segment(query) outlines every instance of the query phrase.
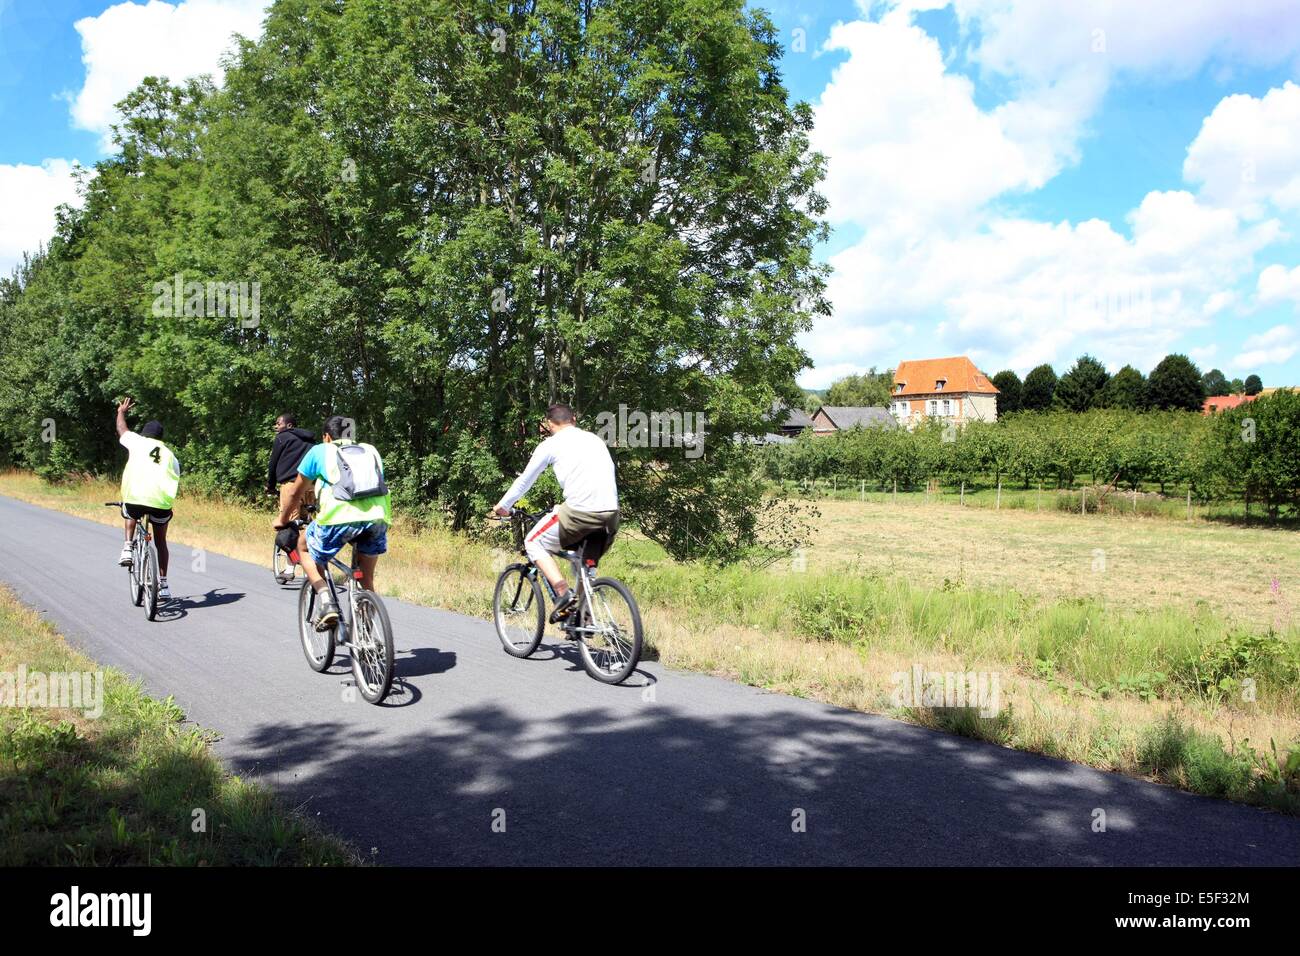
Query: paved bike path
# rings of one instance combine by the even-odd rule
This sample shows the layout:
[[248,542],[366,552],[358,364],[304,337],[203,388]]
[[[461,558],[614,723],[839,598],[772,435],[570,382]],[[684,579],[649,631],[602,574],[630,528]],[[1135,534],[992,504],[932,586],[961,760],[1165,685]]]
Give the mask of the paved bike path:
[[[151,694],[173,695],[191,719],[224,735],[215,748],[234,769],[257,776],[383,863],[396,864],[1263,865],[1300,864],[1300,821],[1040,756],[1017,752],[877,717],[648,664],[623,687],[608,687],[589,678],[566,643],[549,633],[535,659],[520,661],[503,654],[489,622],[386,598],[396,633],[398,693],[380,708],[349,694],[351,672],[339,663],[325,676],[308,670],[295,634],[296,592],[276,588],[268,569],[208,552],[203,573],[192,572],[190,547],[173,543],[170,582],[175,599],[152,624],[128,601],[119,530],[0,496],[0,522],[9,545],[0,551],[0,578],[96,660],[140,677]],[[1106,832],[1092,830],[1097,808],[1106,811]],[[173,533],[184,539],[183,515]]]

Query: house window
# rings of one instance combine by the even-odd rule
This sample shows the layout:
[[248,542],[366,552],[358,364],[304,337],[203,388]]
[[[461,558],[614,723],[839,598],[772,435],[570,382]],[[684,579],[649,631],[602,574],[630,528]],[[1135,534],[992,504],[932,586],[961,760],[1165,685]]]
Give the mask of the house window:
[[937,400],[930,400],[928,403],[928,414],[933,416],[938,414],[938,404]]
[[895,388],[896,394],[901,394],[903,390],[905,383],[898,383]]
[[946,384],[946,379],[940,379],[936,381],[935,391],[938,392],[943,390]]
[[952,402],[948,399],[943,399],[943,412],[944,416],[951,416],[952,412]]

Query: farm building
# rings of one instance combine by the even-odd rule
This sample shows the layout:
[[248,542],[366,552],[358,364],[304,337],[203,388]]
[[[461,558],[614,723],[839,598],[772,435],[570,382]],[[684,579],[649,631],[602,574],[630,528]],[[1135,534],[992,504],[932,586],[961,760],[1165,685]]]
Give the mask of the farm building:
[[899,422],[910,427],[926,418],[939,418],[960,423],[973,420],[996,421],[998,388],[965,356],[952,357],[901,362],[896,370],[890,411]]
[[847,407],[823,406],[812,417],[812,428],[815,435],[824,435],[857,427],[881,427],[892,428],[897,424],[887,408],[874,406],[862,407]]

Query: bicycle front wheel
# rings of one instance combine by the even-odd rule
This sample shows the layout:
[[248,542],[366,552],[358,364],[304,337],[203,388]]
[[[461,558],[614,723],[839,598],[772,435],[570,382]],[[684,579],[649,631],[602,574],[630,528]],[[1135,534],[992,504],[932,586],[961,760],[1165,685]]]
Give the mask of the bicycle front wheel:
[[288,556],[277,543],[273,541],[273,557],[272,561],[273,571],[276,583],[282,586],[292,583],[294,566],[290,561]]
[[147,620],[155,621],[158,608],[160,583],[157,553],[151,544],[145,550],[145,575],[142,583],[144,592]]
[[300,590],[298,614],[298,625],[301,645],[310,667],[317,672],[322,672],[328,669],[333,662],[335,650],[335,627],[325,631],[317,631],[312,620],[316,607],[316,594],[309,579],[305,579]]
[[540,643],[545,628],[545,608],[540,585],[527,565],[514,565],[502,572],[496,583],[493,601],[493,618],[498,636],[506,653],[524,659],[534,652]]
[[391,689],[395,655],[391,624],[385,606],[377,594],[358,588],[354,601],[354,612],[350,637],[353,675],[359,690],[367,701],[374,704],[382,702]]
[[143,571],[139,548],[133,549],[132,563],[128,568],[128,576],[129,594],[132,605],[138,607],[142,606],[144,601],[144,588],[141,582]]
[[638,606],[627,586],[614,578],[598,578],[592,582],[590,605],[585,616],[589,631],[581,634],[580,653],[584,667],[590,676],[604,683],[619,684],[634,672],[639,662],[643,643],[642,625]]

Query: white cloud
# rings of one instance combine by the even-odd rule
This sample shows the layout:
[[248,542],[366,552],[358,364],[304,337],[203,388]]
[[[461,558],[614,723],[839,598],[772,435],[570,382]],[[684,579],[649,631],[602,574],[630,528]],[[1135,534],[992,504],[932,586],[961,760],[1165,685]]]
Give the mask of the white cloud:
[[[1129,218],[1131,237],[1100,220],[1053,223],[993,217],[981,228],[910,237],[870,232],[862,241],[831,258],[834,271],[827,292],[836,309],[833,321],[822,320],[803,342],[816,362],[837,366],[849,363],[883,365],[901,358],[965,352],[991,372],[1007,366],[1023,372],[1044,361],[1060,366],[1087,350],[1114,365],[1130,363],[1144,370],[1173,349],[1187,330],[1207,325],[1207,315],[1224,307],[1224,290],[1255,274],[1254,256],[1278,236],[1278,222],[1244,223],[1231,211],[1204,206],[1186,191],[1150,193]],[[932,334],[917,337],[897,333],[900,320],[925,330],[940,316]]]
[[1300,351],[1300,336],[1294,326],[1284,325],[1277,325],[1262,333],[1248,337],[1242,346],[1243,351],[1235,357],[1232,364],[1235,370],[1252,371],[1261,366],[1286,363]]
[[817,106],[813,146],[828,156],[827,178],[823,186],[833,221],[868,223],[874,228],[918,229],[936,222],[954,223],[970,216],[988,201],[1007,192],[1037,188],[1057,172],[1074,147],[1070,130],[1078,123],[1077,105],[1065,110],[1049,95],[1009,103],[989,113],[975,105],[971,80],[947,71],[938,41],[897,13],[877,23],[860,21],[833,27],[825,49],[849,52],[849,59],[837,67]]
[[1257,291],[1260,304],[1267,305],[1281,301],[1290,300],[1300,305],[1300,265],[1288,271],[1283,265],[1271,265],[1260,273],[1257,285]]
[[[879,21],[837,25],[826,47],[849,52],[817,103],[814,146],[828,155],[826,193],[832,222],[858,225],[864,238],[835,255],[828,295],[836,311],[802,340],[818,367],[803,380],[822,384],[841,373],[921,355],[965,352],[991,372],[1007,366],[1022,372],[1044,361],[1067,364],[1084,351],[1145,369],[1171,350],[1187,351],[1186,333],[1237,313],[1256,274],[1255,255],[1282,236],[1288,178],[1272,178],[1275,169],[1298,175],[1300,150],[1292,157],[1288,139],[1270,153],[1261,186],[1271,205],[1231,202],[1209,186],[1237,127],[1217,111],[1189,150],[1187,178],[1201,189],[1153,191],[1119,225],[1099,220],[1044,222],[1007,215],[1005,200],[1040,187],[1077,158],[1077,145],[1115,74],[1190,75],[1210,61],[1229,71],[1236,63],[1277,63],[1300,51],[1300,18],[1282,16],[1283,3],[1263,0],[1248,12],[1223,10],[1205,0],[1147,5],[1025,3],[1015,0],[921,0],[905,5],[859,1],[868,10],[886,9]],[[954,6],[963,25],[963,40],[946,59],[937,41],[911,22],[911,8]],[[1286,122],[1300,138],[1300,120],[1291,123],[1292,83],[1255,103],[1246,123],[1265,135]],[[947,69],[964,55],[1000,80],[1007,101],[982,108],[970,79]]]
[[175,5],[155,0],[142,4],[123,2],[110,7],[98,16],[79,19],[74,26],[81,36],[82,58],[87,73],[82,88],[70,98],[74,126],[101,134],[101,148],[110,149],[110,125],[118,120],[114,105],[149,75],[164,76],[174,83],[209,72],[218,83],[224,75],[218,58],[232,46],[232,33],[258,38],[267,0],[183,0]]
[[1071,0],[1052,4],[1038,0],[953,0],[952,5],[963,25],[979,33],[972,57],[986,69],[1033,83],[1052,83],[1077,70],[1099,62],[1108,72],[1156,74],[1172,79],[1189,77],[1207,63],[1275,66],[1293,59],[1300,50],[1300,18],[1296,17],[1294,0],[1252,0],[1248,3],[1225,3],[1221,0],[1147,0],[1117,3],[1112,0]]
[[1186,181],[1200,184],[1200,195],[1208,201],[1239,210],[1246,216],[1257,217],[1267,214],[1270,206],[1281,211],[1300,211],[1300,86],[1289,81],[1260,98],[1242,94],[1226,97],[1215,107],[1188,150],[1183,170]]
[[46,159],[39,165],[0,165],[0,250],[0,276],[8,277],[24,252],[31,253],[52,237],[55,225],[55,208],[61,204],[79,204],[74,177],[74,165],[65,159]]

